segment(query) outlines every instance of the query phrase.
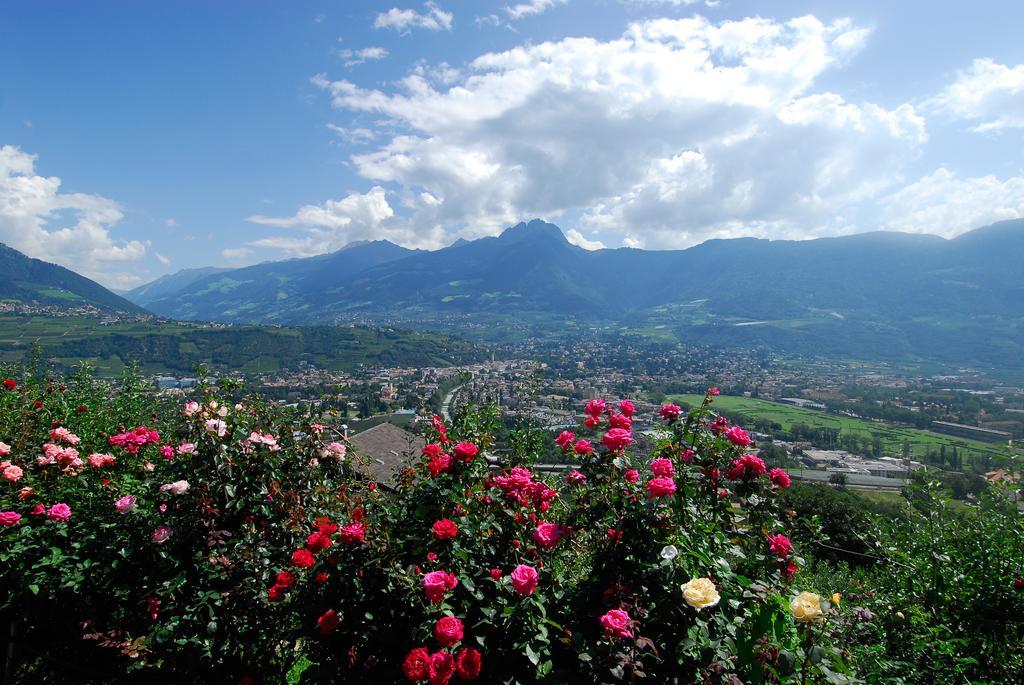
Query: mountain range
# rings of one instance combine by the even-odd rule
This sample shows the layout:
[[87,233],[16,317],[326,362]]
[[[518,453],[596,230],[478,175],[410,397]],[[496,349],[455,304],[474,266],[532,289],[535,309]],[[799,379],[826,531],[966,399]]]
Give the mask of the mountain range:
[[[506,229],[500,236],[459,242],[438,251],[411,250],[386,241],[359,242],[327,255],[265,263],[237,269],[194,269],[166,276],[125,295],[137,305],[170,319],[296,325],[358,323],[441,329],[492,341],[602,333],[637,333],[651,338],[736,347],[766,346],[777,351],[847,358],[916,361],[926,360],[1024,368],[1024,220],[1003,221],[948,240],[932,235],[880,232],[802,241],[745,239],[712,240],[685,250],[653,251],[626,248],[589,251],[568,243],[558,226],[535,219]],[[108,303],[121,299],[103,290]]]
[[385,241],[364,242],[313,258],[287,260],[209,274],[189,281],[185,287],[144,301],[135,291],[127,296],[163,316],[186,319],[295,324],[324,324],[356,321],[457,328],[492,340],[587,331],[637,331],[650,336],[719,345],[765,345],[782,350],[864,358],[917,359],[1021,365],[1024,348],[1024,220],[1005,221],[948,240],[932,235],[880,232],[802,241],[751,239],[711,240],[686,250],[650,251],[626,248],[589,251],[569,243],[556,225],[536,220],[511,227],[499,236],[461,242],[437,251],[412,251]]
[[109,312],[117,311],[140,314],[146,313],[142,307],[108,290],[94,281],[61,266],[30,257],[4,244],[0,244],[0,299],[16,303],[70,307],[85,305]]

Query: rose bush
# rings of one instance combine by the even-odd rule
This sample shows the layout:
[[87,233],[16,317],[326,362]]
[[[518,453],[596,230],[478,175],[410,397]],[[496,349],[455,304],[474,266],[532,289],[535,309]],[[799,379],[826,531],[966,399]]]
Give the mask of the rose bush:
[[355,469],[359,456],[318,417],[276,407],[240,393],[230,381],[201,385],[192,399],[155,398],[130,373],[115,387],[96,382],[84,371],[70,380],[9,372],[2,375],[21,379],[0,391],[0,438],[6,475],[0,486],[0,610],[14,630],[15,676],[23,680],[217,682],[585,682],[636,681],[698,683],[846,682],[856,676],[857,662],[838,636],[865,616],[825,598],[835,589],[825,577],[807,578],[778,502],[790,478],[750,453],[749,435],[711,412],[712,391],[693,413],[666,405],[655,418],[663,428],[650,457],[631,454],[636,407],[630,402],[590,401],[580,429],[549,437],[577,462],[577,468],[546,476],[533,463],[537,436],[517,433],[508,440],[508,463],[489,462],[500,426],[496,412],[487,408],[429,422],[422,457],[385,489]]

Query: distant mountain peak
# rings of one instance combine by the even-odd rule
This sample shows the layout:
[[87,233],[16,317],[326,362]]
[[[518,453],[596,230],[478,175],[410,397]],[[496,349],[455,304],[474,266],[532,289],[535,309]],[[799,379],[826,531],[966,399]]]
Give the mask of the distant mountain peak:
[[528,222],[522,222],[506,229],[499,237],[499,240],[506,242],[519,242],[525,240],[553,240],[568,245],[568,241],[559,227],[539,219],[534,219]]

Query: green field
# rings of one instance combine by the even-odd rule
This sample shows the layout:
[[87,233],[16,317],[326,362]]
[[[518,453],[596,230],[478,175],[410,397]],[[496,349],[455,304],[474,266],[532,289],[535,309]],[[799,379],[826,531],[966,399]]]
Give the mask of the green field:
[[[871,437],[877,436],[881,439],[885,452],[891,456],[899,456],[904,442],[910,442],[913,458],[921,458],[930,450],[934,451],[944,445],[948,448],[955,447],[968,455],[986,454],[995,457],[1006,456],[1005,445],[988,443],[917,429],[900,427],[887,423],[855,418],[758,399],[734,396],[720,396],[715,398],[711,408],[742,417],[749,421],[760,418],[779,424],[786,431],[795,423],[802,423],[812,426],[839,430],[846,434],[856,434]],[[702,395],[676,395],[671,400],[694,407],[704,400]]]

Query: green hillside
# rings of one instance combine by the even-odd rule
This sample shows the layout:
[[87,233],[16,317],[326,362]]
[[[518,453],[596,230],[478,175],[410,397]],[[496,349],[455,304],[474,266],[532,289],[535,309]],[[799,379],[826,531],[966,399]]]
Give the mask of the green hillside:
[[[1005,455],[1005,446],[956,437],[923,430],[895,426],[891,424],[855,418],[758,399],[734,396],[721,396],[714,398],[712,409],[741,418],[749,424],[759,418],[778,424],[784,430],[788,430],[796,423],[803,423],[811,426],[838,430],[844,433],[870,437],[879,436],[887,454],[897,456],[901,453],[903,442],[909,442],[913,458],[921,458],[930,450],[935,450],[944,445],[948,448],[954,447],[969,454],[987,454],[994,457]],[[692,407],[703,401],[703,395],[676,395],[671,400]]]
[[146,373],[191,374],[198,363],[207,364],[215,370],[227,369],[248,372],[266,372],[299,367],[304,362],[323,369],[348,370],[364,365],[407,366],[443,366],[479,360],[484,357],[482,348],[457,338],[430,333],[356,327],[307,327],[233,326],[199,327],[170,322],[142,321],[103,325],[95,318],[0,315],[0,362],[16,362],[24,359],[36,342],[40,344],[44,359],[67,368],[82,360],[92,363],[105,375],[118,374],[129,362],[138,362]]

